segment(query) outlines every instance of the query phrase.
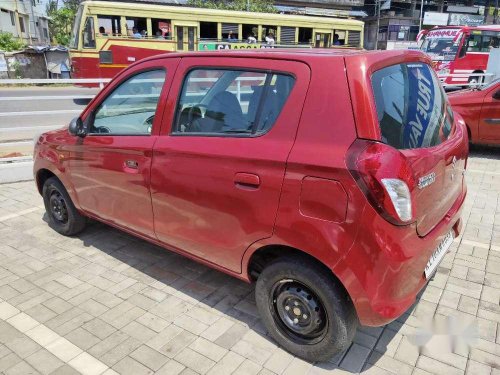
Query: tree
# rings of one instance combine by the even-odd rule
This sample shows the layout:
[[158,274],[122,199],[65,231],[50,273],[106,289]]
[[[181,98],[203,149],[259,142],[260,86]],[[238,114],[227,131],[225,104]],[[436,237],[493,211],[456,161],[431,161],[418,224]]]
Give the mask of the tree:
[[253,12],[257,12],[276,13],[277,9],[273,5],[273,1],[265,0],[224,0],[220,1],[214,0],[188,0],[187,4],[190,6],[206,8],[218,9],[233,10],[244,11],[248,10]]
[[62,8],[58,8],[58,1],[54,0],[50,0],[46,6],[47,13],[50,18],[49,23],[49,30],[53,40],[58,44],[67,46],[70,41],[72,26],[75,18],[75,14],[78,7],[75,0],[71,0],[64,1],[64,5]]
[[4,32],[0,31],[0,51],[6,51],[6,52],[22,50],[25,46],[23,42],[19,39],[15,38],[12,33]]

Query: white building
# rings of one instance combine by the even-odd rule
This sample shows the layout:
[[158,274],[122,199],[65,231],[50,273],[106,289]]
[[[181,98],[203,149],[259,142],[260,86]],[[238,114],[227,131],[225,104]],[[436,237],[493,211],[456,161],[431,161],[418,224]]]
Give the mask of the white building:
[[45,12],[45,4],[38,0],[11,0],[9,1],[0,1],[0,31],[12,33],[14,37],[23,39],[24,42],[30,45],[46,45],[50,43],[48,24],[48,18]]

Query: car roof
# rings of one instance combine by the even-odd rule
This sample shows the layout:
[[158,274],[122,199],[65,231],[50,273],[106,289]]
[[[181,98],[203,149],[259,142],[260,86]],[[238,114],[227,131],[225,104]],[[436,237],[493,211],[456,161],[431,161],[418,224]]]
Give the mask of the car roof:
[[265,58],[306,61],[310,58],[326,57],[327,58],[343,58],[348,57],[363,56],[378,60],[386,57],[407,56],[411,61],[412,57],[423,55],[422,51],[410,50],[393,50],[389,51],[375,50],[369,51],[360,49],[338,48],[264,48],[260,49],[226,50],[214,51],[180,52],[168,53],[152,56],[140,61],[147,61],[166,58],[205,57],[232,57],[239,58],[243,57],[250,58]]

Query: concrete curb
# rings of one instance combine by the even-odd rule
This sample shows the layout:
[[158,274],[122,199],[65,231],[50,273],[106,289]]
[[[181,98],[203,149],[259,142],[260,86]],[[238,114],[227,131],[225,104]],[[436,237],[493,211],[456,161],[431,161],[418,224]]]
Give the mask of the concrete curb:
[[10,163],[0,164],[0,184],[11,183],[15,182],[28,181],[33,179],[33,161],[29,160],[30,161],[21,161]]

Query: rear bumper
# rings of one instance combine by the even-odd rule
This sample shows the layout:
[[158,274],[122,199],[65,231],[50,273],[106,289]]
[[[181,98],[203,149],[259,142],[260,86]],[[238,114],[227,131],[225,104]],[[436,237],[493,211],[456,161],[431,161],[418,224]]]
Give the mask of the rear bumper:
[[361,324],[371,326],[378,326],[386,324],[401,316],[415,301],[417,295],[427,283],[424,272],[427,263],[436,248],[443,240],[448,232],[453,230],[456,238],[462,229],[461,213],[466,195],[465,183],[462,193],[443,219],[425,237],[418,237],[415,224],[399,227],[390,224],[380,217],[370,205],[366,205],[362,220],[360,233],[352,247],[344,258],[337,265],[333,271],[340,277],[349,293],[356,309]]

